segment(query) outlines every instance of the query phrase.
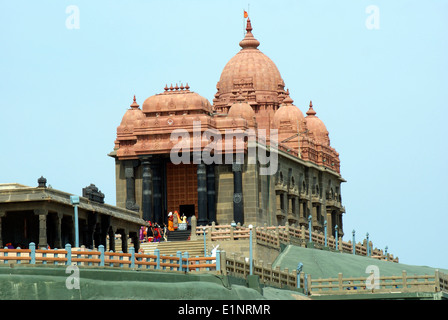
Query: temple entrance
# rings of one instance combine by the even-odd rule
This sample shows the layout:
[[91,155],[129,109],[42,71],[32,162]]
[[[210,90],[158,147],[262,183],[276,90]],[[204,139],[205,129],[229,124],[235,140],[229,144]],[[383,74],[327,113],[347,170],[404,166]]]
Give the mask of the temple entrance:
[[179,212],[181,216],[183,214],[188,218],[192,216],[195,215],[195,207],[197,207],[193,204],[191,205],[180,205],[179,208]]
[[166,168],[167,201],[167,211],[172,212],[177,211],[181,214],[185,214],[185,216],[190,217],[193,215],[198,216],[198,209],[197,202],[198,204],[197,179],[197,166],[194,164],[183,164],[175,165],[167,161]]
[[180,205],[179,208],[179,214],[182,215],[182,214],[186,216],[187,218],[188,225],[187,228],[190,229],[191,225],[191,217],[195,215],[195,210],[196,206],[194,204],[192,205]]

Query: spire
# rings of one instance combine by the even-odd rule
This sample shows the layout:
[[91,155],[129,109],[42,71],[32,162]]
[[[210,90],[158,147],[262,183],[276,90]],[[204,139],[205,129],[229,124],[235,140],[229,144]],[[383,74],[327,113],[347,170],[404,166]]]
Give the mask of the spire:
[[133,101],[133,102],[130,107],[134,109],[138,108],[139,106],[136,101],[136,97],[134,94]]
[[312,100],[311,102],[310,100],[309,109],[306,113],[308,116],[315,116],[316,114],[315,110],[313,108]]
[[249,32],[251,32],[253,30],[251,25],[250,18],[248,18],[247,21],[246,31]]
[[247,30],[245,37],[239,44],[243,49],[250,48],[256,49],[260,44],[260,42],[256,39],[254,37],[252,33],[252,28],[250,18],[247,19],[246,32]]
[[283,101],[282,100],[283,104],[293,104],[294,101],[292,99],[288,94]]
[[290,88],[288,88],[285,94],[286,95],[282,102],[282,104],[288,104],[286,105],[293,104],[293,102],[294,102],[290,96],[289,89]]

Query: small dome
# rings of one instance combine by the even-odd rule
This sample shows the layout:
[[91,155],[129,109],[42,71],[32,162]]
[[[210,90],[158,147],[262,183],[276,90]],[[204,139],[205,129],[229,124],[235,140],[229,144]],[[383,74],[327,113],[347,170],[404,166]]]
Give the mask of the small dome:
[[142,109],[145,114],[150,113],[185,111],[195,111],[212,112],[212,107],[209,101],[205,98],[194,92],[190,91],[188,84],[184,87],[182,84],[179,88],[177,84],[175,86],[165,87],[165,92],[151,96],[145,100],[142,106]]
[[227,116],[230,117],[241,117],[245,119],[246,120],[253,120],[255,116],[255,113],[252,107],[247,103],[243,102],[244,101],[244,97],[240,94],[235,103],[230,108]]
[[315,141],[324,145],[328,146],[330,145],[329,134],[329,133],[326,127],[322,121],[322,120],[317,117],[316,114],[315,110],[313,108],[312,101],[310,101],[309,109],[306,113],[307,115],[305,118],[307,126],[309,132],[313,137]]
[[297,106],[293,105],[293,100],[288,96],[283,100],[283,104],[280,107],[275,113],[273,118],[272,123],[273,128],[279,129],[279,132],[286,130],[289,131],[300,132],[304,131],[304,118],[303,114]]
[[134,99],[132,104],[130,106],[131,108],[127,110],[123,117],[120,125],[117,130],[118,130],[118,132],[128,133],[132,133],[135,123],[137,120],[141,120],[145,118],[145,116],[136,101],[135,95],[134,94]]

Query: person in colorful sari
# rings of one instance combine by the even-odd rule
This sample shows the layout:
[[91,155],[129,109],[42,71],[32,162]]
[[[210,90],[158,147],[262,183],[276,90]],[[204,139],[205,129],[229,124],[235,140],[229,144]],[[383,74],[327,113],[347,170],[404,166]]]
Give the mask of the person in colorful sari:
[[174,228],[174,218],[172,213],[171,211],[168,215],[168,231],[172,231],[176,230]]

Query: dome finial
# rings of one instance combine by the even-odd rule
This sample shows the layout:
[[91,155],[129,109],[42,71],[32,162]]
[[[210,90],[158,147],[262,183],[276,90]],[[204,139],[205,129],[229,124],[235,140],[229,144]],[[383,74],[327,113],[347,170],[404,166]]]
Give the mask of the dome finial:
[[133,102],[130,107],[133,108],[138,108],[139,106],[136,101],[136,97],[134,93]]
[[316,114],[315,110],[313,109],[313,105],[311,100],[310,99],[309,110],[305,113],[309,116],[315,116]]
[[250,18],[247,18],[247,22],[246,29],[247,32],[251,32],[253,30],[251,25]]
[[289,91],[288,93],[282,102],[284,103],[282,104],[293,104],[294,101],[292,99],[289,94]]
[[247,32],[244,38],[239,44],[243,49],[249,48],[253,48],[256,49],[260,44],[260,42],[256,39],[254,37],[252,33],[252,28],[250,18],[248,18],[247,21],[246,30]]

